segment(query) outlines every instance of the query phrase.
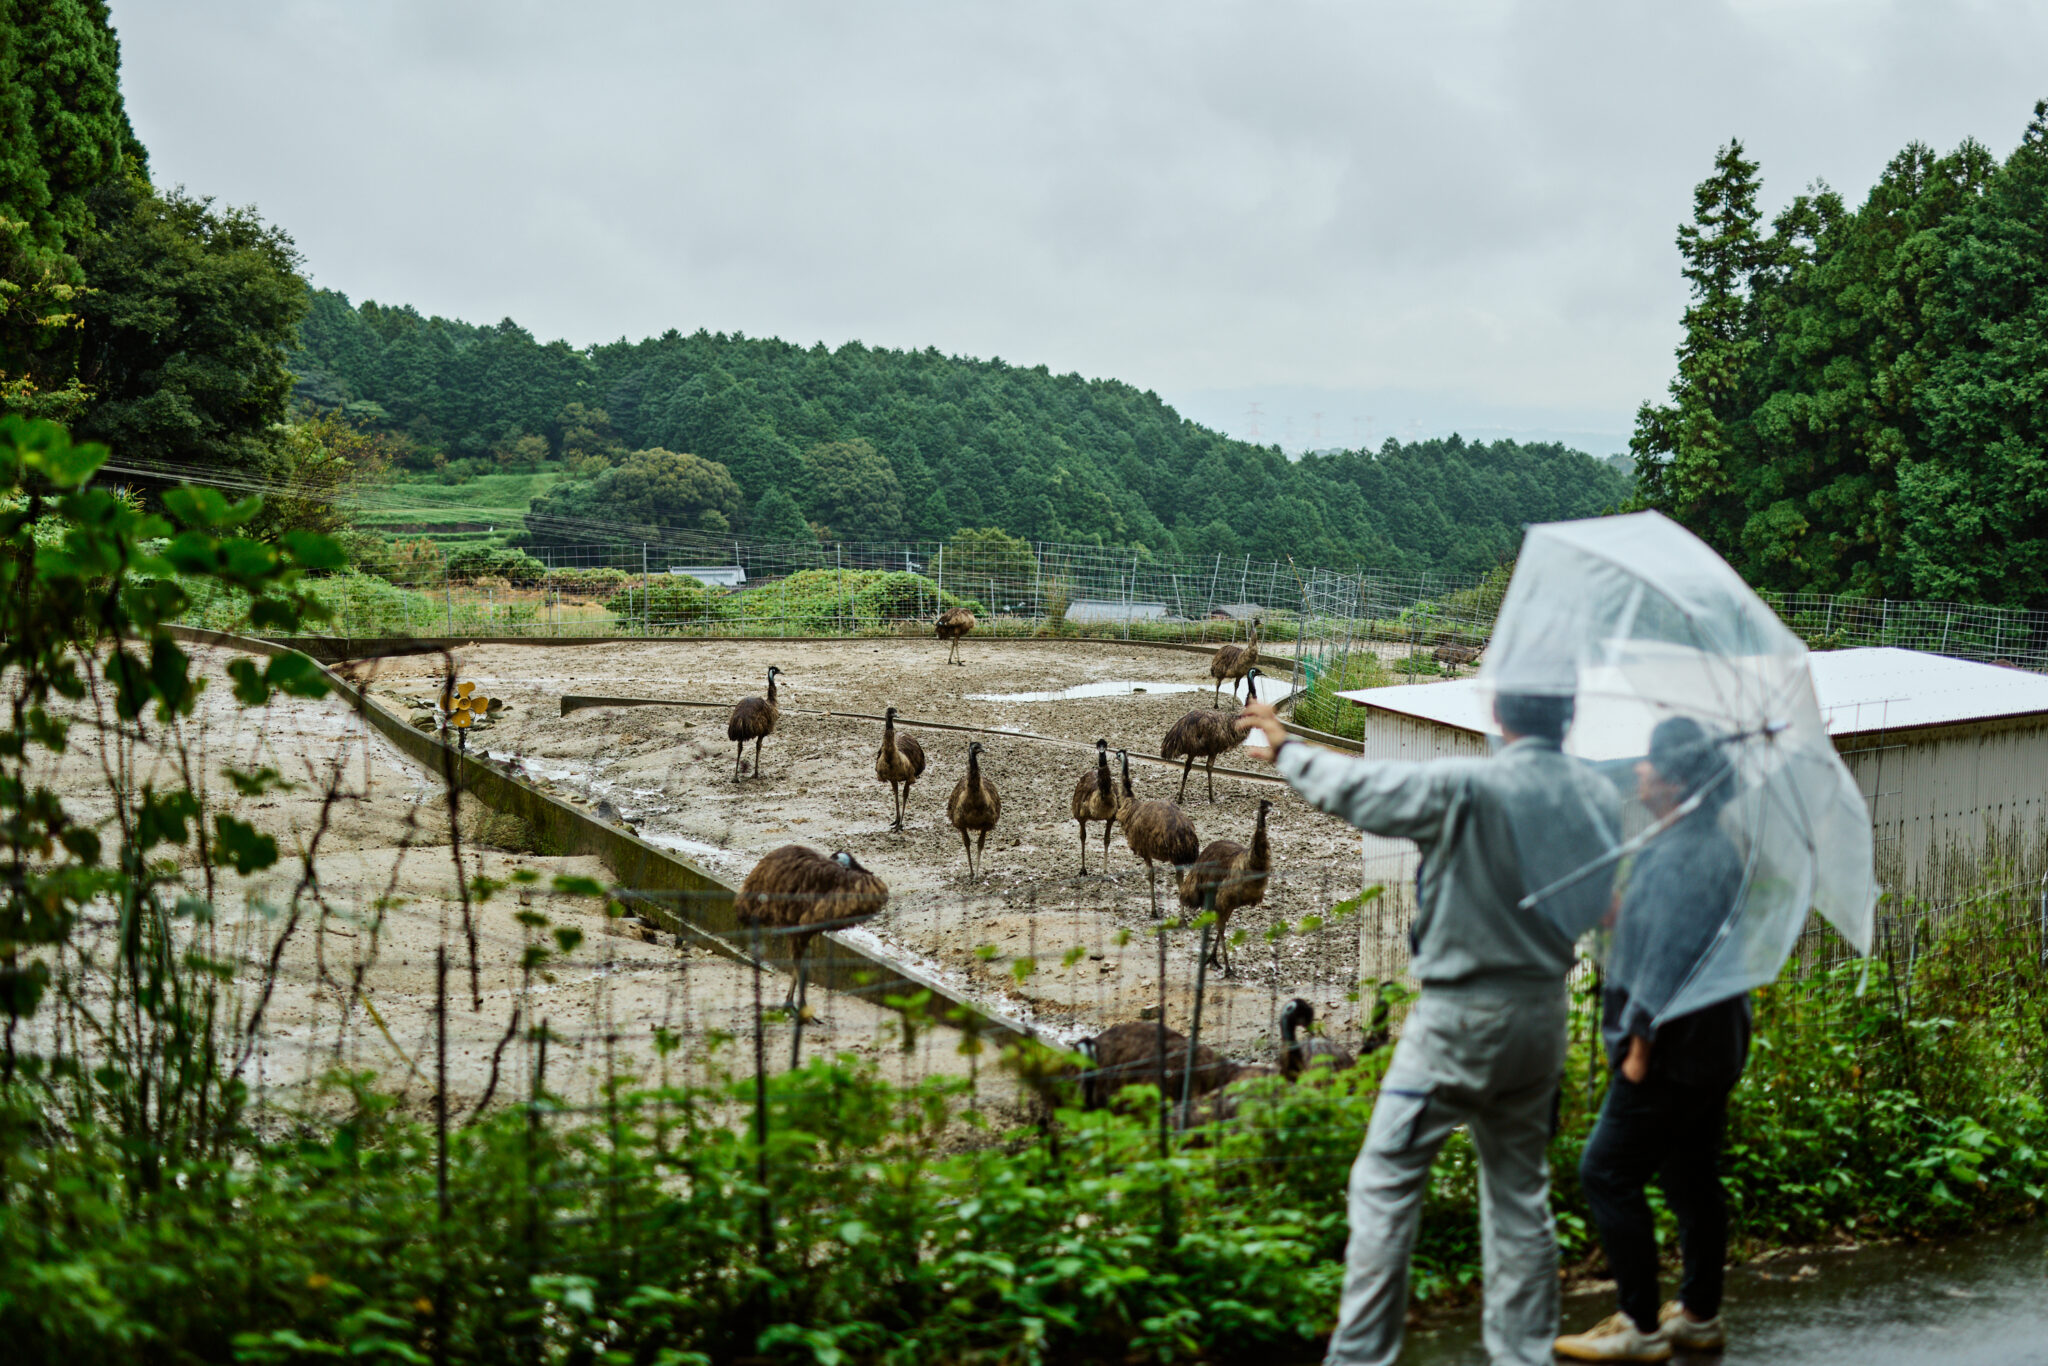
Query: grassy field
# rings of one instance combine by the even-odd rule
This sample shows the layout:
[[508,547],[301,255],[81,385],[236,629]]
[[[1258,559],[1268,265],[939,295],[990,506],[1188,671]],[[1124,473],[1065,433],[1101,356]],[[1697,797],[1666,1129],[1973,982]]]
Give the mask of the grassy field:
[[449,549],[477,545],[497,545],[518,528],[531,500],[564,476],[558,469],[532,473],[500,473],[473,477],[460,484],[447,484],[432,476],[402,476],[364,496],[359,525],[391,535],[423,535]]

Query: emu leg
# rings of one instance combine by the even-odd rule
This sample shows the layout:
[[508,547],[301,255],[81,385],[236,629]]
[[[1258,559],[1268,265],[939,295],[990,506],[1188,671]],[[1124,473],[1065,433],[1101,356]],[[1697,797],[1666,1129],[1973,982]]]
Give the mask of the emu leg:
[[761,759],[761,748],[764,737],[757,737],[755,744],[754,772],[757,779],[762,778]]
[[1087,873],[1086,862],[1086,854],[1088,846],[1087,839],[1087,820],[1078,820],[1077,824],[1079,828],[1080,847],[1081,873],[1084,877]]
[[1107,876],[1111,836],[1113,832],[1115,821],[1111,820],[1104,822],[1104,832],[1102,838],[1103,851],[1102,872]]
[[1185,804],[1185,789],[1191,772],[1192,762],[1194,755],[1190,752],[1184,763],[1183,779],[1177,799],[1177,804]]
[[1205,767],[1208,787],[1208,800],[1212,803],[1216,801],[1213,785],[1214,755],[1207,759]]
[[796,979],[793,987],[794,1001],[793,1015],[794,1025],[792,1041],[791,1068],[799,1066],[806,1004],[807,973],[804,958],[798,957],[796,965]]
[[735,774],[735,782],[739,781],[743,775],[744,767],[745,741],[741,740],[737,745]]
[[1148,859],[1147,864],[1150,889],[1152,915],[1154,919],[1160,918],[1161,914],[1157,891],[1157,878],[1156,865]]
[[978,833],[976,839],[976,861],[981,870],[980,875],[985,878],[985,845],[988,832],[984,830]]
[[898,832],[903,831],[903,798],[897,782],[891,779],[893,819],[891,829]]
[[960,831],[963,842],[963,848],[966,854],[969,866],[968,879],[972,880],[974,873],[974,851],[969,833],[964,829]]

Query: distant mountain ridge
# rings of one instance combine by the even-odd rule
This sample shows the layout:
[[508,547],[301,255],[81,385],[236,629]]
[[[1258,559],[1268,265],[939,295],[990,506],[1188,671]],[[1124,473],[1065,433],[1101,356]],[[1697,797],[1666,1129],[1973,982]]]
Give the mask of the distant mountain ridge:
[[962,527],[996,527],[1035,540],[1131,545],[1191,555],[1238,555],[1399,572],[1481,572],[1514,553],[1524,523],[1596,515],[1629,497],[1630,478],[1603,461],[1560,445],[1440,439],[1287,460],[1277,448],[1241,442],[1183,419],[1155,395],[1121,383],[984,360],[846,344],[836,349],[701,331],[579,349],[539,341],[510,320],[484,327],[319,291],[313,293],[295,365],[301,399],[345,410],[454,459],[546,455],[573,459],[594,439],[621,453],[656,447],[724,464],[742,495],[732,530],[746,534],[757,509],[782,518],[791,499],[804,519],[844,539],[941,538]]

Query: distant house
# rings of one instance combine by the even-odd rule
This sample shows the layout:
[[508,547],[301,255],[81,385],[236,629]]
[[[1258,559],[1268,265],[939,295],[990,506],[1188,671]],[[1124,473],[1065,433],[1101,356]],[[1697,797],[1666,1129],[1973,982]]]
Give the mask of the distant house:
[[1075,599],[1068,606],[1065,617],[1067,621],[1079,623],[1096,622],[1163,621],[1169,619],[1168,606],[1163,602],[1142,602],[1119,600]]
[[1210,620],[1247,621],[1263,615],[1266,609],[1259,604],[1247,602],[1214,605],[1207,614]]
[[697,566],[669,567],[667,571],[670,575],[689,577],[709,587],[736,588],[746,584],[746,574],[742,566]]

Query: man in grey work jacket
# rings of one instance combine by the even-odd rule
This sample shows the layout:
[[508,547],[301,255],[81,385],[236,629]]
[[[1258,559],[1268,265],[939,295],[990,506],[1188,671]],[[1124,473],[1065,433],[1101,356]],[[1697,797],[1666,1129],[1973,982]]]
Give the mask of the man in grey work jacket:
[[[1253,745],[1307,801],[1370,833],[1412,839],[1421,849],[1410,968],[1423,990],[1404,1027],[1350,1177],[1347,1264],[1338,1322],[1325,1360],[1333,1364],[1393,1363],[1399,1352],[1408,1297],[1409,1262],[1430,1165],[1452,1130],[1467,1125],[1480,1161],[1485,1284],[1484,1339],[1493,1363],[1549,1364],[1559,1316],[1557,1246],[1548,1197],[1547,1148],[1566,1049],[1568,972],[1575,960],[1574,933],[1543,907],[1523,908],[1522,899],[1596,863],[1614,845],[1620,797],[1612,784],[1560,750],[1572,717],[1574,676],[1566,664],[1564,682],[1496,694],[1494,713],[1507,743],[1492,757],[1422,763],[1357,759],[1290,739],[1270,705],[1249,703],[1238,726],[1281,740],[1277,750]],[[1597,918],[1612,893],[1604,871],[1578,879],[1564,895]]]

